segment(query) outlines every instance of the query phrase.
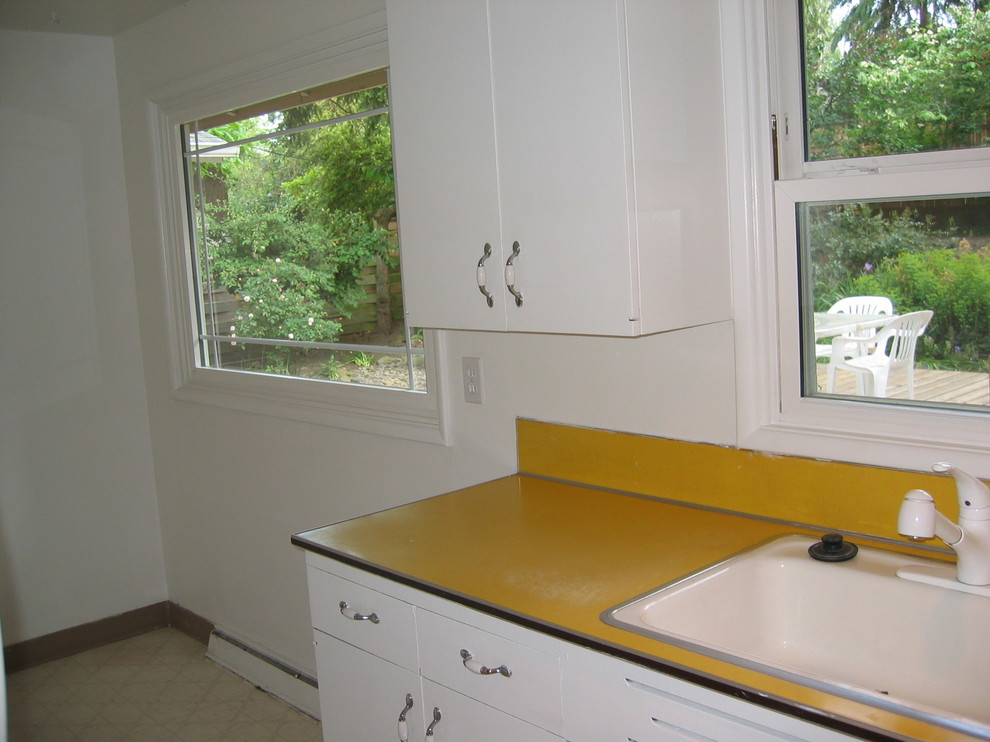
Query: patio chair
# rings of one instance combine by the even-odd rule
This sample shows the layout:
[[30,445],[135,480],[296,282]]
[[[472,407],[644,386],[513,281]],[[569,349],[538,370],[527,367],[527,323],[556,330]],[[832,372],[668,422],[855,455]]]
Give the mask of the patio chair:
[[[890,375],[897,371],[905,371],[909,398],[914,398],[914,360],[917,340],[924,332],[933,315],[931,310],[923,310],[894,317],[871,338],[856,338],[841,336],[833,339],[831,356],[827,372],[827,393],[834,393],[836,370],[847,370],[857,374],[857,395],[886,397]],[[858,345],[856,355],[849,357],[847,347],[852,344]]]
[[[836,302],[827,310],[827,314],[855,314],[868,315],[873,314],[890,315],[894,313],[893,303],[888,297],[880,296],[853,296],[843,298]],[[832,353],[832,343],[824,344],[815,344],[816,358],[830,358]],[[873,337],[877,331],[874,327],[849,335],[849,337],[866,338]],[[859,346],[851,345],[850,352],[846,355],[851,355],[859,350]]]

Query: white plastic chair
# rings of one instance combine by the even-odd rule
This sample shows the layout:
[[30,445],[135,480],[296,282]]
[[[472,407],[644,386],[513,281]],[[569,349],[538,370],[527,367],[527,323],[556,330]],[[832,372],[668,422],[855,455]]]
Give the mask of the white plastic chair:
[[[836,302],[827,310],[827,314],[861,314],[866,315],[873,314],[892,315],[894,311],[891,299],[883,296],[853,296],[843,298]],[[831,358],[832,350],[832,343],[815,345],[816,357],[823,358]],[[873,337],[877,332],[876,328],[870,328],[848,335],[848,337],[865,338]],[[851,346],[851,350],[846,355],[852,355],[858,350],[858,346]]]
[[[933,315],[931,310],[923,310],[894,317],[871,338],[853,338],[844,336],[833,338],[831,355],[827,373],[827,393],[834,393],[836,370],[848,370],[857,374],[857,395],[886,397],[889,378],[893,372],[902,371],[906,373],[909,398],[914,398],[914,360],[917,340],[924,332]],[[857,352],[852,358],[847,351],[848,345],[857,345]]]

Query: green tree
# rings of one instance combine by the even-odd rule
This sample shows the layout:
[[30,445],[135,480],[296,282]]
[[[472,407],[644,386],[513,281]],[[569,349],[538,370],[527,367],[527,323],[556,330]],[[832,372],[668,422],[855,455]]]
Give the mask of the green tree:
[[[295,126],[313,120],[346,119],[332,126],[316,130],[313,136],[301,139],[295,155],[309,165],[285,187],[312,215],[327,214],[343,211],[361,215],[373,229],[386,230],[396,213],[390,127],[387,114],[360,115],[366,112],[388,107],[388,88],[381,85],[286,112],[286,126]],[[377,301],[377,325],[379,332],[389,333],[392,323],[392,294],[389,283],[390,269],[396,266],[391,252],[384,251],[375,254]]]
[[[386,226],[395,213],[395,201],[390,128],[387,115],[383,113],[349,120],[333,126],[319,129],[311,137],[299,138],[295,156],[309,164],[296,178],[286,184],[287,191],[294,194],[310,211],[320,213],[343,211],[361,214],[378,226]],[[289,127],[313,119],[328,119],[388,107],[387,87],[379,87],[362,91],[286,112],[285,126]]]
[[[361,196],[369,181],[353,168],[333,180],[322,158],[325,153],[314,147],[312,141],[324,138],[337,141],[344,139],[338,134],[323,134],[340,128],[332,126],[314,131],[321,136],[288,135],[241,146],[241,157],[208,167],[225,182],[226,197],[206,207],[209,216],[208,249],[204,255],[203,273],[239,298],[239,310],[230,328],[218,328],[237,336],[317,342],[337,341],[341,328],[336,316],[348,316],[365,295],[357,280],[364,266],[387,254],[392,245],[389,234],[378,227],[365,211],[382,199],[374,194]],[[294,125],[292,116],[266,116],[266,124],[238,122],[212,131],[230,141],[265,130],[286,130]],[[266,347],[266,366],[292,372],[292,359],[301,352],[286,346]],[[348,194],[333,201],[312,197],[323,179],[331,180],[339,192]],[[344,160],[355,152],[353,148],[342,154]]]
[[[864,281],[886,264],[902,255],[922,253],[929,250],[946,248],[954,243],[948,231],[939,228],[929,219],[923,218],[909,208],[886,212],[870,204],[830,204],[807,207],[808,240],[815,311],[825,311],[841,297],[865,293]],[[897,295],[892,295],[895,305],[901,310]]]
[[[809,151],[813,160],[927,151],[986,145],[989,133],[990,78],[985,71],[990,63],[990,15],[982,9],[983,2],[968,3],[968,8],[957,2],[922,3],[866,0],[854,3],[843,21],[823,23],[820,5],[811,4],[813,22],[806,24],[806,68]],[[849,3],[831,2],[840,7]]]

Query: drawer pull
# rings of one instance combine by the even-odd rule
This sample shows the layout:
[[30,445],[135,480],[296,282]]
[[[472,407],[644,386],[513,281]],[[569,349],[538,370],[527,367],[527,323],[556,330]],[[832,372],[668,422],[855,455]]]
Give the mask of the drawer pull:
[[477,283],[480,291],[485,297],[487,304],[490,308],[494,306],[494,298],[487,289],[487,279],[486,270],[484,264],[488,258],[492,256],[492,246],[487,242],[484,246],[484,253],[477,265]]
[[369,621],[374,624],[379,624],[379,619],[375,613],[365,614],[359,613],[352,608],[344,601],[340,601],[339,605],[340,613],[348,619],[356,621]]
[[473,659],[473,655],[466,649],[461,649],[460,654],[465,668],[477,675],[492,675],[499,674],[510,678],[513,672],[504,664],[498,667],[490,668]]
[[405,700],[405,705],[398,717],[398,736],[399,742],[408,742],[408,727],[406,717],[409,710],[411,710],[414,704],[412,695],[407,693]]
[[428,739],[434,737],[434,730],[437,725],[441,719],[441,712],[439,707],[434,707],[433,714],[433,719],[429,725],[426,731],[425,735]]
[[515,288],[515,273],[514,260],[519,254],[521,250],[519,242],[515,241],[512,246],[512,253],[508,259],[505,266],[505,280],[507,289],[513,296],[517,307],[523,306],[523,297],[521,292]]

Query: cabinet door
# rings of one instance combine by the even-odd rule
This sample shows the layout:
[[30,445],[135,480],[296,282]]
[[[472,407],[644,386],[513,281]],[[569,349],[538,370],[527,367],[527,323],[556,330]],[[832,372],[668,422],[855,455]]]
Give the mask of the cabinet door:
[[[390,83],[399,233],[401,248],[404,298],[408,326],[504,330],[506,308],[502,248],[486,3],[482,0],[390,0],[387,4],[390,64]],[[489,307],[477,284],[477,269],[487,243],[493,252],[484,265],[494,306]]]
[[561,738],[528,723],[430,681],[424,680],[425,715],[428,723],[435,721],[431,736],[424,738],[429,742],[560,742]]
[[[322,729],[325,742],[391,742],[419,741],[424,739],[423,708],[420,677],[416,674],[316,630],[315,637]],[[400,716],[405,711],[405,723],[400,722]]]
[[624,29],[619,17],[624,4],[615,0],[493,0],[489,3],[494,97],[504,251],[518,241],[521,250],[514,263],[517,288],[523,293],[523,305],[507,307],[509,329],[524,331],[632,335],[634,269],[630,227],[633,203],[631,172],[632,145],[626,93]]

